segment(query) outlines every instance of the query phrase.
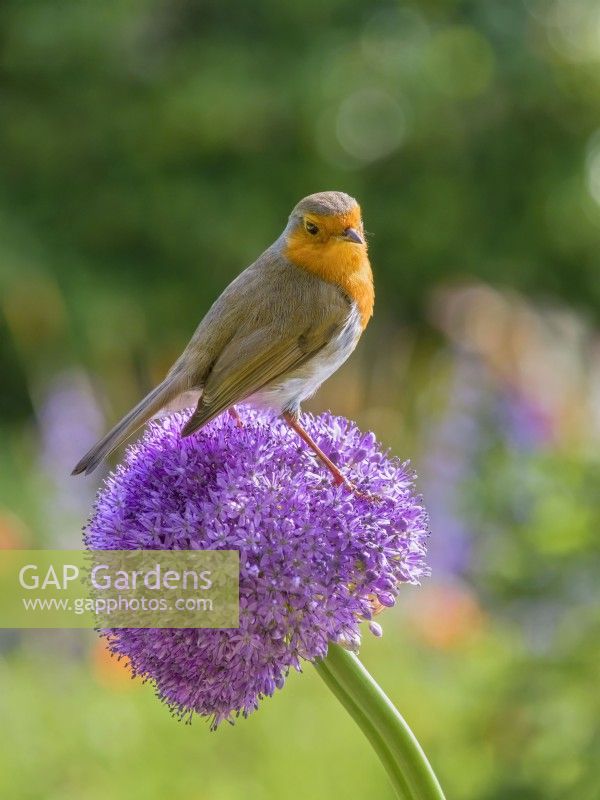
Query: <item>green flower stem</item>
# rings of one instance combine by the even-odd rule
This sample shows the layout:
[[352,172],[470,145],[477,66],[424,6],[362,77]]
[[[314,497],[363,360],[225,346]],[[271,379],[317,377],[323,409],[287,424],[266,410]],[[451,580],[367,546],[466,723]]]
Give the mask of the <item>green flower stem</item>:
[[314,663],[317,671],[327,685],[354,719],[371,743],[387,771],[399,798],[403,800],[444,800],[444,795],[435,775],[424,753],[414,735],[401,715],[356,656],[338,645],[330,644],[327,658]]

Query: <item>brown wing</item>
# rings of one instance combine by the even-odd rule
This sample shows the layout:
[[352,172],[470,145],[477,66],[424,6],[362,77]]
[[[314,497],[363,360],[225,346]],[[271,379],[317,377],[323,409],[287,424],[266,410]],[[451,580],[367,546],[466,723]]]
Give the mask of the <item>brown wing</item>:
[[182,436],[188,436],[228,408],[250,396],[268,384],[300,366],[319,352],[343,327],[350,311],[349,302],[336,290],[332,302],[327,308],[313,311],[318,318],[306,326],[306,320],[301,317],[290,321],[298,323],[283,335],[272,325],[247,334],[235,337],[223,351],[210,373],[196,410],[183,429]]

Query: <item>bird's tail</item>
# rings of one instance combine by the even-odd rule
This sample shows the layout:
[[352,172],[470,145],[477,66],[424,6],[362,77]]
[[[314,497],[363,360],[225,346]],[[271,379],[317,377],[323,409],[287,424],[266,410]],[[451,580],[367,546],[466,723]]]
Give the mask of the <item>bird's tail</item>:
[[180,376],[170,375],[154,389],[137,405],[110,431],[85,454],[72,471],[72,475],[77,475],[82,473],[89,474],[98,466],[100,462],[116,448],[125,441],[140,427],[182,391]]

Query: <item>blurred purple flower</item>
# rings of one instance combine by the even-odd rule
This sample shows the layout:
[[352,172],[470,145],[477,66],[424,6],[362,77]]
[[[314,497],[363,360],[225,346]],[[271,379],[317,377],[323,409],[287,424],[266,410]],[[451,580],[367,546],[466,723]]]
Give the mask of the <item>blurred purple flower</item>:
[[428,557],[435,573],[463,575],[469,570],[473,557],[475,535],[482,523],[472,505],[472,483],[493,447],[499,445],[509,453],[536,452],[552,440],[552,431],[550,421],[533,402],[493,373],[483,360],[459,348],[451,351],[452,374],[442,415],[435,426],[428,420],[429,431],[422,473],[422,484],[433,529],[440,533],[435,538]]
[[434,539],[430,554],[430,562],[435,573],[461,575],[467,571],[471,561],[473,533],[472,524],[463,507],[465,486],[473,473],[476,454],[481,445],[482,431],[481,409],[485,402],[489,390],[479,361],[460,352],[453,355],[453,376],[447,391],[447,401],[441,418],[434,426],[428,421],[429,433],[427,437],[422,479],[423,490],[430,516],[432,528],[441,534]]
[[103,416],[94,398],[94,393],[87,375],[80,370],[72,369],[58,374],[45,389],[36,407],[39,429],[40,447],[38,461],[49,493],[43,495],[46,534],[54,544],[76,547],[80,519],[86,514],[98,482],[94,476],[87,476],[81,481],[77,492],[73,492],[73,479],[70,475],[71,465],[88,446],[101,435],[104,424]]
[[497,401],[497,415],[499,426],[505,437],[508,445],[521,452],[534,452],[551,443],[553,438],[552,424],[549,419],[534,401],[526,397],[519,391],[507,387],[500,394]]
[[239,428],[226,413],[187,440],[179,436],[188,414],[175,414],[150,424],[142,440],[130,449],[123,464],[106,482],[87,528],[86,544],[93,549],[235,549],[240,551],[240,627],[234,630],[125,629],[105,631],[112,652],[128,658],[135,673],[155,682],[158,695],[180,716],[199,714],[211,717],[213,726],[240,714],[246,716],[257,708],[259,700],[282,687],[290,667],[300,670],[302,658],[310,661],[326,656],[329,640],[358,644],[360,620],[371,618],[374,602],[393,606],[401,582],[416,583],[429,572],[425,562],[428,516],[412,489],[414,477],[407,464],[386,456],[372,433],[364,434],[351,422],[328,414],[316,418],[305,414],[304,423],[321,448],[340,465],[360,488],[381,496],[377,502],[332,485],[330,477],[282,421],[248,409],[243,411],[244,428]]

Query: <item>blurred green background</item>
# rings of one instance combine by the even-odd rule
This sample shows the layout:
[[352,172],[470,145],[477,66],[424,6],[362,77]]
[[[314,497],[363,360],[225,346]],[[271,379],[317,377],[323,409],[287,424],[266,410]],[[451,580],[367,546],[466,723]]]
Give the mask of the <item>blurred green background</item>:
[[[217,293],[279,233],[293,204],[306,193],[336,187],[360,198],[377,280],[376,316],[357,352],[309,404],[353,417],[416,466],[432,520],[432,577],[421,589],[407,589],[382,619],[384,640],[364,635],[363,660],[402,709],[431,758],[450,799],[593,800],[600,790],[598,559],[600,396],[600,8],[595,0],[430,0],[403,3],[324,0],[243,2],[4,0],[0,16],[0,547],[75,547],[101,476],[72,480],[68,472],[94,439],[162,376]],[[172,798],[224,800],[305,797],[390,798],[387,779],[370,748],[309,667],[249,719],[211,734],[200,719],[189,728],[173,720],[148,687],[131,681],[89,632],[30,632],[0,631],[0,795],[17,800]]]

